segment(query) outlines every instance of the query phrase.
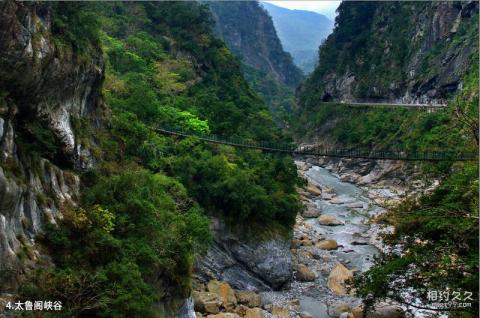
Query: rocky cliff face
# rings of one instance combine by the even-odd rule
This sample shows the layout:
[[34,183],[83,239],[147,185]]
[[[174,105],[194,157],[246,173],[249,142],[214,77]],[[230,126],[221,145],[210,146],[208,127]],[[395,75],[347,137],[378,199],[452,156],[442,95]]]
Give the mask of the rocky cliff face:
[[383,2],[353,3],[345,2],[340,5],[335,29],[320,50],[320,64],[301,90],[304,101],[313,105],[319,101],[382,101],[406,103],[442,103],[462,88],[462,79],[466,73],[473,57],[478,56],[478,2]]
[[[103,62],[101,53],[98,49],[85,52],[81,56],[66,42],[60,43],[52,31],[53,15],[50,4],[44,3],[39,4],[5,1],[0,4],[0,270],[14,269],[18,272],[21,267],[13,265],[37,261],[39,254],[35,249],[35,236],[42,231],[42,223],[53,222],[61,216],[62,206],[75,205],[79,190],[79,177],[74,172],[95,164],[90,148],[93,141],[89,135],[80,129],[92,124],[99,124],[97,109],[100,102],[99,89],[103,76]],[[15,282],[13,275],[4,275],[10,278]]]
[[197,261],[195,273],[197,277],[200,281],[205,282],[214,279],[228,282],[233,287],[240,290],[263,291],[282,288],[290,281],[293,272],[292,255],[290,249],[290,242],[288,239],[273,235],[271,238],[261,241],[245,239],[244,235],[240,234],[241,230],[228,228],[221,220],[213,219],[211,223],[215,241],[208,250],[208,253]]
[[258,2],[254,1],[227,1],[225,2],[210,2],[209,5],[213,14],[216,23],[215,27],[215,31],[219,37],[223,39],[230,49],[238,56],[242,59],[244,63],[256,69],[272,75],[281,82],[291,87],[295,87],[299,83],[302,78],[301,72],[293,63],[291,56],[283,50],[282,46],[276,32],[271,18],[265,10],[259,6]]

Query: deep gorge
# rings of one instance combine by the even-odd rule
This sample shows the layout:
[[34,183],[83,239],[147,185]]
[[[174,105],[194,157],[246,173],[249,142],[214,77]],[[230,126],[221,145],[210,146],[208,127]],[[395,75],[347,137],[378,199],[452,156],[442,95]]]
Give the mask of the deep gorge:
[[[459,151],[478,151],[478,46],[474,40],[478,35],[478,3],[349,3],[339,5],[336,28],[319,50],[320,62],[311,76],[305,78],[282,48],[269,15],[255,2],[216,3],[186,2],[19,2],[0,2],[0,316],[13,317],[19,312],[3,309],[8,302],[42,299],[60,300],[64,306],[60,313],[43,313],[47,317],[189,317],[227,318],[286,317],[398,317],[413,315],[402,301],[402,292],[414,288],[413,298],[425,305],[428,289],[476,290],[478,278],[478,168],[476,162],[454,162],[410,164],[400,162],[298,157],[205,143],[195,138],[173,138],[157,134],[151,127],[169,127],[190,132],[259,141],[350,147],[360,145],[373,149],[392,146],[421,151],[439,147]],[[407,110],[347,111],[340,101],[351,100],[367,101],[426,101],[449,100],[446,111],[425,114]],[[449,317],[474,317],[478,311],[478,293],[471,308],[459,312],[448,312]],[[365,229],[376,227],[395,227],[395,231],[381,239]],[[389,253],[378,246],[402,246],[403,253]],[[414,267],[417,280],[397,273]],[[339,102],[335,107],[321,106],[325,100]],[[372,310],[370,300],[383,306]]]

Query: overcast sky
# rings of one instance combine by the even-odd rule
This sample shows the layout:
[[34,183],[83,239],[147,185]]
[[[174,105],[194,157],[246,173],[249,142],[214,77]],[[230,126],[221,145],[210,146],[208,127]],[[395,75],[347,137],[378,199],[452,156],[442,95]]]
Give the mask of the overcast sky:
[[278,6],[290,9],[298,9],[310,11],[314,11],[325,15],[334,21],[335,15],[335,11],[341,1],[324,1],[320,0],[316,1],[281,1],[265,1],[273,4]]

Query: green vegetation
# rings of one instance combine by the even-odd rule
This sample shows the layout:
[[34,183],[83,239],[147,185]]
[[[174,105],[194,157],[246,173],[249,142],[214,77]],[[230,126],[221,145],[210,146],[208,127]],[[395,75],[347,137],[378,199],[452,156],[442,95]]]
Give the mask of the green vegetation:
[[[109,109],[104,128],[93,132],[85,121],[75,119],[72,123],[82,144],[90,144],[100,161],[95,168],[82,176],[81,202],[78,207],[63,206],[64,219],[57,225],[49,225],[41,242],[52,257],[53,266],[44,265],[20,291],[25,298],[45,299],[54,298],[64,302],[64,316],[133,317],[152,317],[154,303],[166,304],[189,294],[192,265],[196,255],[203,252],[209,242],[208,215],[215,215],[231,225],[246,229],[262,224],[266,230],[283,234],[293,223],[300,204],[294,188],[299,181],[291,158],[229,147],[207,145],[194,138],[178,140],[158,135],[151,127],[170,127],[198,133],[210,133],[253,140],[289,141],[276,128],[265,104],[253,91],[242,77],[239,63],[221,41],[211,34],[211,21],[206,6],[193,2],[145,2],[141,3],[109,3],[81,4],[75,12],[59,4],[54,6],[53,18],[58,29],[66,19],[76,22],[96,18],[89,26],[69,25],[57,30],[58,46],[73,47],[72,53],[81,47],[100,44],[104,53],[106,67],[103,97]],[[70,40],[77,38],[78,31],[91,42],[72,45]]]
[[[320,64],[300,92],[300,108],[291,124],[298,137],[309,139],[319,136],[330,146],[336,145],[343,148],[363,148],[379,150],[432,151],[478,152],[479,100],[478,46],[474,46],[478,32],[478,17],[474,16],[466,23],[461,23],[458,29],[448,40],[440,41],[418,56],[421,67],[414,79],[421,83],[435,83],[437,77],[459,76],[445,73],[444,56],[448,54],[464,54],[470,63],[468,71],[461,70],[462,90],[454,97],[446,91],[449,101],[446,110],[431,113],[400,109],[356,109],[343,105],[321,104],[321,100],[328,100],[331,96],[324,95],[325,79],[331,74],[343,75],[349,73],[355,76],[352,94],[357,99],[383,99],[390,94],[390,84],[405,82],[406,65],[419,50],[419,37],[410,38],[418,31],[418,23],[411,23],[410,18],[417,18],[427,9],[428,3],[383,3],[364,2],[353,5],[345,2],[340,5],[336,22],[339,26],[320,49]],[[447,313],[449,317],[478,317],[478,235],[479,201],[478,162],[452,163],[454,162],[416,164],[424,179],[440,179],[440,185],[433,191],[408,200],[395,207],[379,220],[395,227],[395,233],[385,236],[385,242],[402,248],[381,256],[370,270],[357,278],[358,294],[364,298],[368,307],[383,299],[393,299],[401,303],[410,304],[416,299],[421,300],[423,307],[436,309],[428,297],[428,292],[458,292],[463,296],[465,292],[473,292],[470,308],[451,309]]]
[[377,2],[343,3],[339,5],[335,24],[338,26],[321,46],[319,50],[319,65],[304,84],[304,88],[301,93],[301,106],[313,104],[332,97],[325,94],[326,83],[333,84],[332,74],[337,74],[337,85],[344,81],[340,76],[347,76],[354,79],[351,88],[352,97],[356,100],[381,100],[402,91],[409,85],[415,85],[421,90],[435,86],[447,98],[453,97],[450,88],[441,86],[449,82],[444,79],[461,77],[466,69],[447,66],[451,58],[458,55],[468,58],[478,56],[477,38],[478,34],[478,15],[463,18],[456,31],[449,34],[448,38],[439,38],[435,32],[441,26],[418,26],[436,18],[432,16],[437,8],[429,2],[415,2],[411,3],[395,1],[393,2]]
[[[459,310],[451,310],[451,317],[478,317],[478,237],[479,199],[478,163],[458,163],[452,165],[442,166],[442,183],[430,194],[426,194],[416,200],[414,198],[399,205],[386,216],[386,221],[395,225],[395,233],[386,237],[386,242],[393,245],[400,244],[405,254],[388,254],[360,279],[360,294],[364,296],[373,295],[375,299],[389,297],[405,303],[404,292],[411,293],[414,287],[416,297],[429,304],[427,297],[429,291],[435,290],[442,291],[448,290],[458,292],[473,292],[472,307]],[[442,144],[450,149],[478,151],[478,67],[474,65],[471,72],[465,79],[465,88],[450,105],[448,111],[421,119],[422,127],[428,124],[432,126],[424,132],[425,138],[414,135],[420,147],[427,147],[429,143]]]
[[270,110],[274,117],[275,123],[283,128],[289,120],[293,112],[295,103],[295,98],[293,89],[280,82],[271,75],[255,69],[247,65],[243,65],[243,70],[246,79],[251,86],[262,98],[269,107]]
[[93,186],[86,190],[82,201],[83,207],[66,209],[60,226],[48,225],[42,243],[47,246],[57,268],[41,270],[32,285],[26,285],[23,289],[24,295],[39,299],[53,298],[66,304],[64,316],[93,315],[102,317],[123,316],[148,316],[151,312],[151,304],[160,300],[171,292],[173,285],[177,290],[178,296],[187,296],[189,292],[188,278],[192,267],[192,250],[209,241],[208,222],[197,205],[189,199],[183,186],[172,179],[159,174],[152,174],[144,170],[136,170],[115,175],[99,177]]
[[[450,101],[446,109],[432,113],[405,109],[381,109],[377,108],[357,109],[340,104],[336,105],[323,105],[306,107],[296,119],[292,122],[292,126],[298,136],[309,137],[322,134],[333,144],[341,145],[343,147],[393,150],[398,149],[410,152],[421,151],[435,151],[476,152],[478,148],[478,61],[474,61],[470,72],[464,80],[464,88],[458,96]],[[437,164],[441,171],[448,172],[451,163]],[[425,168],[430,168],[431,164],[426,164]]]
[[465,292],[473,292],[472,299],[472,307],[454,310],[450,313],[450,317],[478,317],[478,261],[479,255],[478,244],[479,188],[478,175],[479,171],[476,163],[454,165],[451,173],[433,193],[422,197],[417,201],[406,201],[388,214],[388,221],[395,225],[395,233],[386,237],[386,242],[392,244],[401,244],[404,254],[395,253],[387,255],[378,261],[377,265],[367,272],[359,281],[360,295],[364,296],[371,295],[376,299],[392,298],[402,303],[409,302],[402,293],[408,293],[410,297],[421,299],[426,305],[425,307],[435,308],[428,299],[428,292],[433,291],[441,291],[460,292],[463,298]]

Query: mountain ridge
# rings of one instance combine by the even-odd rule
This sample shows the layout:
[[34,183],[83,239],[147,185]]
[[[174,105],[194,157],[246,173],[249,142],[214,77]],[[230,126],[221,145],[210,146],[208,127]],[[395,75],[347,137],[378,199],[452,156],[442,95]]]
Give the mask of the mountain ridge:
[[214,17],[215,23],[214,31],[244,63],[256,69],[272,75],[278,80],[289,87],[294,88],[303,78],[302,73],[293,62],[292,58],[289,53],[285,52],[279,39],[271,17],[267,13],[256,1],[228,1],[224,2],[209,2],[208,4]]
[[291,54],[296,64],[306,73],[310,73],[314,68],[318,58],[318,49],[321,43],[333,29],[333,22],[326,16],[316,12],[297,9],[293,10],[280,7],[267,2],[261,2],[262,7],[266,10],[272,18],[279,37],[285,50]]

